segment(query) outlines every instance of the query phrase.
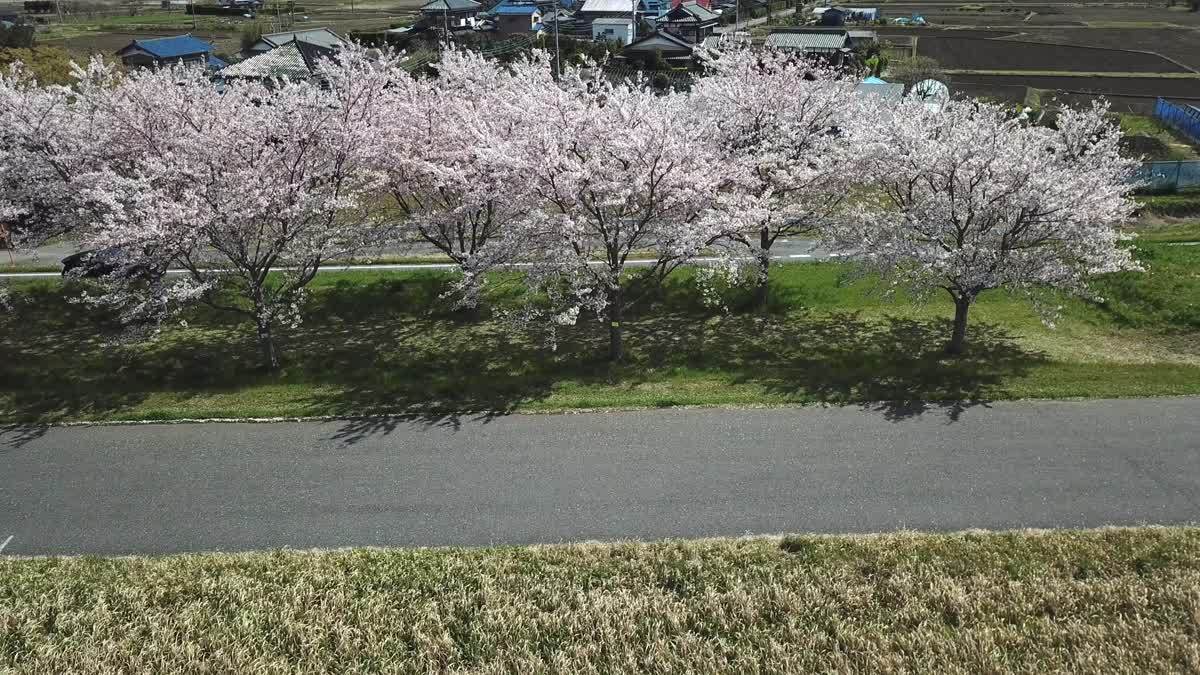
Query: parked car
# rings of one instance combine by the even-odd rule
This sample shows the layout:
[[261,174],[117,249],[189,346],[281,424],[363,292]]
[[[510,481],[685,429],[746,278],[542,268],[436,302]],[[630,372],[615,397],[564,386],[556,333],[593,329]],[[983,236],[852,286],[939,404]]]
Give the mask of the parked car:
[[63,267],[62,276],[97,278],[109,275],[119,270],[126,269],[136,278],[151,279],[161,275],[145,262],[135,262],[129,251],[119,247],[111,247],[103,249],[84,251],[67,256],[61,260]]

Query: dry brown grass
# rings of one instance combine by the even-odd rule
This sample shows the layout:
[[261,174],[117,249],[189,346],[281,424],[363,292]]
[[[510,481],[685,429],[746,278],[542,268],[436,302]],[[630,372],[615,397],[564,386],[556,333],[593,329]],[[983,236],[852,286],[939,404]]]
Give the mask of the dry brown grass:
[[27,672],[618,672],[1194,672],[1200,669],[1200,529],[1139,528],[1084,531],[774,538],[475,549],[352,550],[105,559],[0,559],[0,671]]

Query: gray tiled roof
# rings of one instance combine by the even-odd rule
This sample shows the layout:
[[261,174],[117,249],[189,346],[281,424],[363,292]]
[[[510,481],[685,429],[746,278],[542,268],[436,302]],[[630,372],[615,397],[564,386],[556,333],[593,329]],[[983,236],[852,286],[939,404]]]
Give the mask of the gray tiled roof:
[[345,41],[339,36],[326,28],[276,33],[262,35],[261,40],[272,46],[276,47],[294,40],[300,40],[328,48],[338,48],[344,45]]
[[693,1],[683,3],[676,9],[681,9],[690,14],[698,21],[702,22],[719,19],[719,15],[711,11],[705,7]]
[[809,33],[797,32],[790,32],[786,33],[773,33],[767,36],[766,46],[787,50],[795,50],[807,52],[831,52],[846,46],[847,40],[847,34],[838,32],[813,32]]
[[311,71],[296,42],[289,42],[279,47],[224,68],[220,73],[224,77],[261,79],[270,78],[288,78],[294,80],[305,79],[311,76]]
[[473,0],[432,0],[420,7],[420,11],[427,12],[456,11],[463,11],[478,10],[482,8],[482,4]]
[[632,13],[633,8],[633,4],[632,0],[586,0],[583,4],[581,11],[585,13],[596,12],[625,12]]

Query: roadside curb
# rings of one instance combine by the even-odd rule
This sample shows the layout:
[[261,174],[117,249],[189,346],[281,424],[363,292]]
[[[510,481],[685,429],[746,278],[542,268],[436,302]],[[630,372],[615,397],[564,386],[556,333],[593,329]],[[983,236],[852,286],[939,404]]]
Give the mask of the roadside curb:
[[[663,411],[710,410],[787,410],[855,408],[869,411],[874,408],[898,403],[898,401],[879,400],[854,403],[833,403],[749,404],[745,405],[711,404],[676,405],[663,407],[641,406],[500,411],[494,410],[397,412],[357,415],[328,415],[261,417],[229,417],[43,422],[20,422],[0,421],[0,431],[24,428],[58,428],[206,424],[263,424],[341,422],[388,420],[420,422],[422,417],[485,419],[516,416],[537,416],[594,414]],[[926,401],[931,407],[950,408],[959,405],[990,407],[994,405],[1025,403],[1079,403],[1104,401],[1141,400],[1200,399],[1200,394],[1166,394],[1168,395],[1115,398],[1070,397],[1066,398],[1019,398],[1015,399]]]

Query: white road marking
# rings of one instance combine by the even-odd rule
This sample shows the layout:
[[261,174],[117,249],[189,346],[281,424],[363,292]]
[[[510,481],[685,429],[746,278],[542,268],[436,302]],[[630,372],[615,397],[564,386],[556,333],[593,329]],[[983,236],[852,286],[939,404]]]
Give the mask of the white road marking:
[[791,254],[787,257],[792,258],[810,258],[813,257],[809,254]]
[[14,537],[14,535],[9,535],[0,545],[0,553],[2,553],[7,546],[12,540]]

